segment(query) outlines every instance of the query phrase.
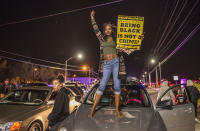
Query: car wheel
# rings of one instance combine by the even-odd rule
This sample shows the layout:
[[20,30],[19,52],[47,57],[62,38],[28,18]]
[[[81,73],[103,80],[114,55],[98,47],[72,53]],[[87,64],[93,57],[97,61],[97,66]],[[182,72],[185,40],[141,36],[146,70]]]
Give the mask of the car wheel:
[[40,123],[38,122],[33,122],[29,128],[28,131],[42,131],[42,127]]

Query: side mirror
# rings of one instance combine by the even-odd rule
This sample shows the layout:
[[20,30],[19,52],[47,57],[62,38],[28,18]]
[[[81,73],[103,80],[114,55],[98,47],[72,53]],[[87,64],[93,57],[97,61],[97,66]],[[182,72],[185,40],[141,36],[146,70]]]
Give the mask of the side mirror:
[[156,108],[161,108],[170,110],[174,109],[172,108],[173,104],[173,103],[171,99],[167,99],[169,100],[158,101],[156,104]]
[[47,105],[52,105],[56,102],[53,100],[49,100],[47,103]]

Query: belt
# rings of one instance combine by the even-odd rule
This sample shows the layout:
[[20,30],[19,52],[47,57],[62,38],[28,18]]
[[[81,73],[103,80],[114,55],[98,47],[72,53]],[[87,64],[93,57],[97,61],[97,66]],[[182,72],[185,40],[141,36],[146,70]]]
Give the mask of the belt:
[[108,55],[104,55],[104,60],[112,60],[118,57],[117,54],[106,54]]

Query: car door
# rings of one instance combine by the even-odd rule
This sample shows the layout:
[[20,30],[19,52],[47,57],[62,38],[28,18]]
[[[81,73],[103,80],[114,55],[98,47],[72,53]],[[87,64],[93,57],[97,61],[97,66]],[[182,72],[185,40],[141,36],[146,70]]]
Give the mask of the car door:
[[69,92],[70,92],[68,96],[69,96],[69,112],[70,114],[76,110],[80,105],[82,103],[77,102],[75,99],[76,95],[77,96],[74,91],[70,88],[69,87],[65,89],[69,90]]
[[[156,104],[156,111],[158,111],[168,131],[194,131],[195,129],[195,118],[194,107],[190,101],[189,100],[188,94],[184,87],[179,86],[181,85],[177,85],[170,88],[163,93]],[[168,93],[173,93],[175,97],[167,99],[162,99],[165,98]]]

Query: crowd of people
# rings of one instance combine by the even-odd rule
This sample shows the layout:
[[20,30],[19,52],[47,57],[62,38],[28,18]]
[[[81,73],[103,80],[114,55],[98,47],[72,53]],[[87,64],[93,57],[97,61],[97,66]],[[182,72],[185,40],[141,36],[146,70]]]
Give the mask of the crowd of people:
[[3,83],[0,83],[0,98],[4,97],[4,95],[15,89],[17,89],[21,86],[25,84],[23,83],[24,84],[20,83],[20,84],[15,81],[15,79],[9,80],[10,79],[5,79]]
[[[183,93],[187,92],[190,100],[194,107],[195,111],[195,121],[199,123],[200,123],[200,120],[198,118],[198,109],[199,107],[200,109],[200,105],[198,108],[198,101],[200,100],[200,92],[197,87],[194,86],[194,82],[192,80],[188,79],[186,84],[185,88],[182,88],[178,86],[179,87],[172,88],[174,89],[169,90],[169,89],[170,88],[169,84],[167,80],[163,80],[162,84],[161,85],[160,89],[158,93],[157,99],[158,101],[161,97],[161,101],[163,101],[171,99],[174,105],[178,104],[182,102],[184,102],[184,95],[187,95]],[[166,93],[163,97],[164,92],[167,92],[165,91],[170,90]],[[181,102],[179,98],[183,99],[182,100]],[[185,90],[187,91],[184,91]]]

